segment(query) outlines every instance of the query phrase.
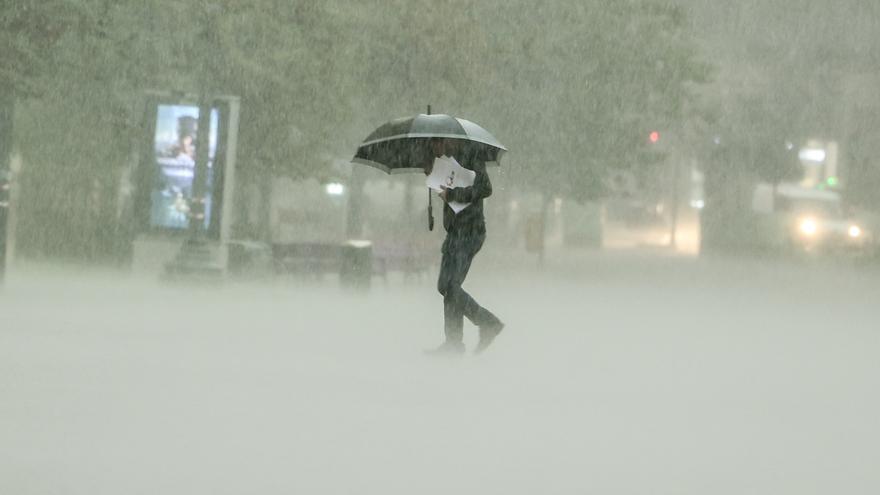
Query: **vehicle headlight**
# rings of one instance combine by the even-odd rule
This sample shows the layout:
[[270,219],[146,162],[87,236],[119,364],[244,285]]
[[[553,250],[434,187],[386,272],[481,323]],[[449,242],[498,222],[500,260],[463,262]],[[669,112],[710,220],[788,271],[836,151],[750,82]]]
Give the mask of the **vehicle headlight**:
[[815,218],[808,217],[800,220],[799,225],[799,230],[803,235],[808,236],[814,236],[818,231],[818,224]]
[[862,229],[857,225],[851,225],[848,230],[848,235],[852,238],[859,238],[862,234]]

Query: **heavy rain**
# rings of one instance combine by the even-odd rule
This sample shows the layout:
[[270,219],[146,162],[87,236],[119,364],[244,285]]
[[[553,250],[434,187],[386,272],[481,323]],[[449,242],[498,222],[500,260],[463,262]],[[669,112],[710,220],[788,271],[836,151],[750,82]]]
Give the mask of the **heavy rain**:
[[409,494],[877,494],[880,490],[880,313],[880,4],[873,0],[617,0],[259,0],[0,0],[0,494],[228,493]]

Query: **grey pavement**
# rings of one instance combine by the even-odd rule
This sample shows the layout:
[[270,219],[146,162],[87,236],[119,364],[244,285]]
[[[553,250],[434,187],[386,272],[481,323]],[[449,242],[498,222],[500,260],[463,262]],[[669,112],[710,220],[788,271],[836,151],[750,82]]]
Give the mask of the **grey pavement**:
[[[465,287],[509,324],[486,355],[451,361],[425,359],[420,351],[439,342],[442,334],[442,306],[431,279],[407,283],[396,278],[364,295],[338,289],[334,284],[238,284],[216,289],[165,288],[149,281],[48,270],[17,271],[0,294],[0,493],[30,494],[207,493],[403,493],[824,494],[873,494],[880,491],[880,399],[880,336],[876,304],[880,290],[878,272],[845,265],[804,265],[755,260],[692,259],[645,253],[552,252],[542,269],[530,258],[489,250],[479,255]],[[474,345],[476,333],[466,326],[466,343]]]

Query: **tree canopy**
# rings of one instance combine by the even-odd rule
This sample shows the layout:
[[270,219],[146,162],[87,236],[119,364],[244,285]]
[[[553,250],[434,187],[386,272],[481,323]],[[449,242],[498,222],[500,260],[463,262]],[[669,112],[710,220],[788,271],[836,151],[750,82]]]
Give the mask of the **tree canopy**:
[[[302,0],[295,2],[272,0],[245,3],[228,0],[188,2],[153,0],[131,4],[100,0],[56,0],[15,6],[4,14],[7,42],[15,48],[0,60],[0,70],[19,88],[44,87],[64,97],[77,90],[128,101],[146,89],[167,89],[240,95],[243,102],[242,143],[255,149],[246,155],[282,173],[309,174],[314,164],[303,163],[322,153],[350,153],[354,137],[366,133],[366,127],[397,116],[418,112],[431,102],[439,110],[485,118],[489,128],[515,142],[523,157],[564,162],[589,160],[626,162],[648,130],[675,124],[689,95],[688,84],[705,81],[708,68],[696,60],[696,48],[688,33],[683,10],[648,1],[552,3],[537,8],[532,2],[472,2]],[[119,113],[113,105],[101,111]]]
[[2,12],[0,42],[13,48],[0,53],[0,91],[15,93],[20,102],[16,143],[28,161],[31,184],[50,182],[63,168],[64,184],[34,189],[44,196],[31,199],[58,205],[48,209],[63,217],[71,208],[61,207],[98,186],[111,191],[138,127],[141,98],[147,89],[237,95],[242,99],[238,162],[243,176],[256,171],[293,177],[327,177],[333,159],[350,157],[359,141],[374,127],[392,118],[417,113],[431,103],[437,112],[454,114],[482,123],[511,148],[509,177],[538,190],[585,200],[602,195],[605,175],[616,169],[640,170],[644,163],[647,133],[656,129],[674,129],[684,119],[693,86],[707,80],[710,68],[699,60],[684,9],[649,0],[571,2],[384,0],[262,0],[254,2],[227,0],[117,2],[110,0],[52,0],[7,3]]

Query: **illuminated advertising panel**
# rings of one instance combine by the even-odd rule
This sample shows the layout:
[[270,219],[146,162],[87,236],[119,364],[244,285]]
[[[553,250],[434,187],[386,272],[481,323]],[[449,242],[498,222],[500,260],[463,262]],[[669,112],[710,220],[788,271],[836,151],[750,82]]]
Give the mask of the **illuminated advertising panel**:
[[[159,104],[156,108],[155,130],[153,142],[154,169],[151,175],[154,179],[150,193],[150,204],[149,225],[154,228],[184,230],[190,227],[190,213],[193,197],[193,189],[196,167],[197,140],[201,138],[198,127],[199,117],[199,106]],[[215,108],[211,112],[208,136],[208,158],[206,170],[205,210],[204,227],[207,229],[211,222],[212,203],[214,198],[215,176],[219,122],[219,111]]]

